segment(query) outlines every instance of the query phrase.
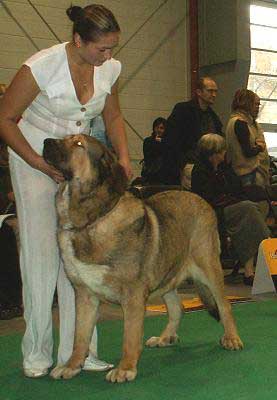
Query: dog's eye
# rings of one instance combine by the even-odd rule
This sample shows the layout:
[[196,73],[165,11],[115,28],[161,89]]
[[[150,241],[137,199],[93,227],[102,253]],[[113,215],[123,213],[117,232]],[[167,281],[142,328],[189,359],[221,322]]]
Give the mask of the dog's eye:
[[81,141],[77,141],[79,142],[75,142],[76,145],[82,147],[83,147],[83,145]]

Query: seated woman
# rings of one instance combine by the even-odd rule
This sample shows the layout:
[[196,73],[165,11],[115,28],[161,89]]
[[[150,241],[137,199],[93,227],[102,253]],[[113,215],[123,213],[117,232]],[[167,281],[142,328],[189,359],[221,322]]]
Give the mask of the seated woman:
[[224,138],[216,134],[206,134],[198,141],[199,161],[194,166],[192,173],[192,191],[204,198],[215,210],[218,218],[219,232],[225,229],[230,237],[235,251],[240,261],[241,265],[244,265],[244,283],[251,286],[253,284],[254,272],[254,258],[258,250],[259,245],[262,240],[270,237],[270,232],[256,203],[248,200],[244,193],[239,179],[230,166],[225,162],[226,146]]
[[143,166],[142,170],[141,175],[143,179],[143,183],[152,184],[160,184],[160,172],[162,160],[163,138],[165,130],[166,124],[166,119],[159,117],[153,121],[153,130],[151,136],[144,139],[143,146],[143,155],[144,157],[143,162]]
[[243,186],[256,183],[262,186],[269,185],[269,171],[270,161],[262,129],[256,121],[259,112],[260,100],[258,95],[250,90],[244,89],[240,89],[236,91],[232,104],[232,112],[226,130],[227,155],[227,159],[231,164],[235,172],[240,178]]

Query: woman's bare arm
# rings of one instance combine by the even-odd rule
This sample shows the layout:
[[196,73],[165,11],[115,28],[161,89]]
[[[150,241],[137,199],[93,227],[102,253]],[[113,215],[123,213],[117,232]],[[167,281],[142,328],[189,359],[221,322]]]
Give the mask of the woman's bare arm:
[[18,121],[23,113],[36,97],[39,94],[40,90],[31,72],[30,68],[24,65],[20,68],[5,94],[0,103],[0,136],[12,149],[32,167],[48,175],[58,182],[63,180],[62,174],[44,161],[43,157],[36,153],[34,149],[29,144],[24,137],[17,124]]
[[115,151],[118,156],[120,164],[123,166],[125,171],[128,178],[132,178],[132,170],[129,157],[128,147],[125,129],[123,118],[120,108],[118,96],[117,86],[117,82],[112,86],[111,94],[107,96],[105,106],[103,112],[103,117],[107,131],[107,133],[115,150]]

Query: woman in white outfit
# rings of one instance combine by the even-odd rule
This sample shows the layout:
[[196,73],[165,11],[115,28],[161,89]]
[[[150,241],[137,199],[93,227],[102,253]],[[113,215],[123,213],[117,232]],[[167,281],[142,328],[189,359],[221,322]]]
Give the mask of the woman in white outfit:
[[[71,355],[73,346],[75,315],[74,292],[61,264],[56,239],[56,217],[54,199],[58,184],[64,180],[63,175],[56,169],[45,162],[42,156],[43,143],[46,138],[62,138],[67,135],[82,133],[89,134],[91,120],[102,113],[109,138],[128,177],[132,176],[123,119],[118,102],[117,81],[121,68],[120,63],[111,58],[112,49],[118,45],[120,30],[118,23],[112,13],[101,5],[91,5],[83,8],[75,6],[68,9],[67,14],[73,22],[73,36],[71,42],[59,44],[37,53],[26,61],[20,69],[11,83],[2,102],[0,112],[0,134],[10,147],[10,165],[13,185],[16,199],[21,241],[21,269],[23,284],[24,315],[26,322],[26,331],[22,343],[24,372],[26,376],[36,378],[46,375],[53,362],[52,355],[53,344],[52,329],[52,306],[54,291],[57,286],[60,318],[60,342],[58,352],[58,364],[64,364]],[[97,335],[95,330],[92,338],[89,355],[83,368],[87,370],[104,370],[112,366],[97,359]]]

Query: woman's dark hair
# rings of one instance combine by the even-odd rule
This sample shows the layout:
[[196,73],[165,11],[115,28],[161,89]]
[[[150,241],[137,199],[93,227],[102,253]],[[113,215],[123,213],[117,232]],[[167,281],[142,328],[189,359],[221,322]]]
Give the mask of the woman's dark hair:
[[154,133],[154,129],[161,124],[163,124],[165,128],[167,121],[166,119],[162,117],[160,117],[156,118],[153,122],[153,124],[152,129]]
[[246,89],[242,88],[244,89],[238,89],[235,94],[234,98],[232,102],[232,111],[238,111],[240,110],[246,112],[250,114],[252,113],[255,101],[256,95],[253,91]]
[[120,27],[112,12],[108,9],[102,5],[95,4],[89,5],[83,8],[78,6],[72,6],[67,9],[66,12],[71,21],[73,21],[73,30],[72,34],[78,33],[83,41],[86,42],[92,41],[93,42],[97,42],[102,35],[113,32],[120,32]]

